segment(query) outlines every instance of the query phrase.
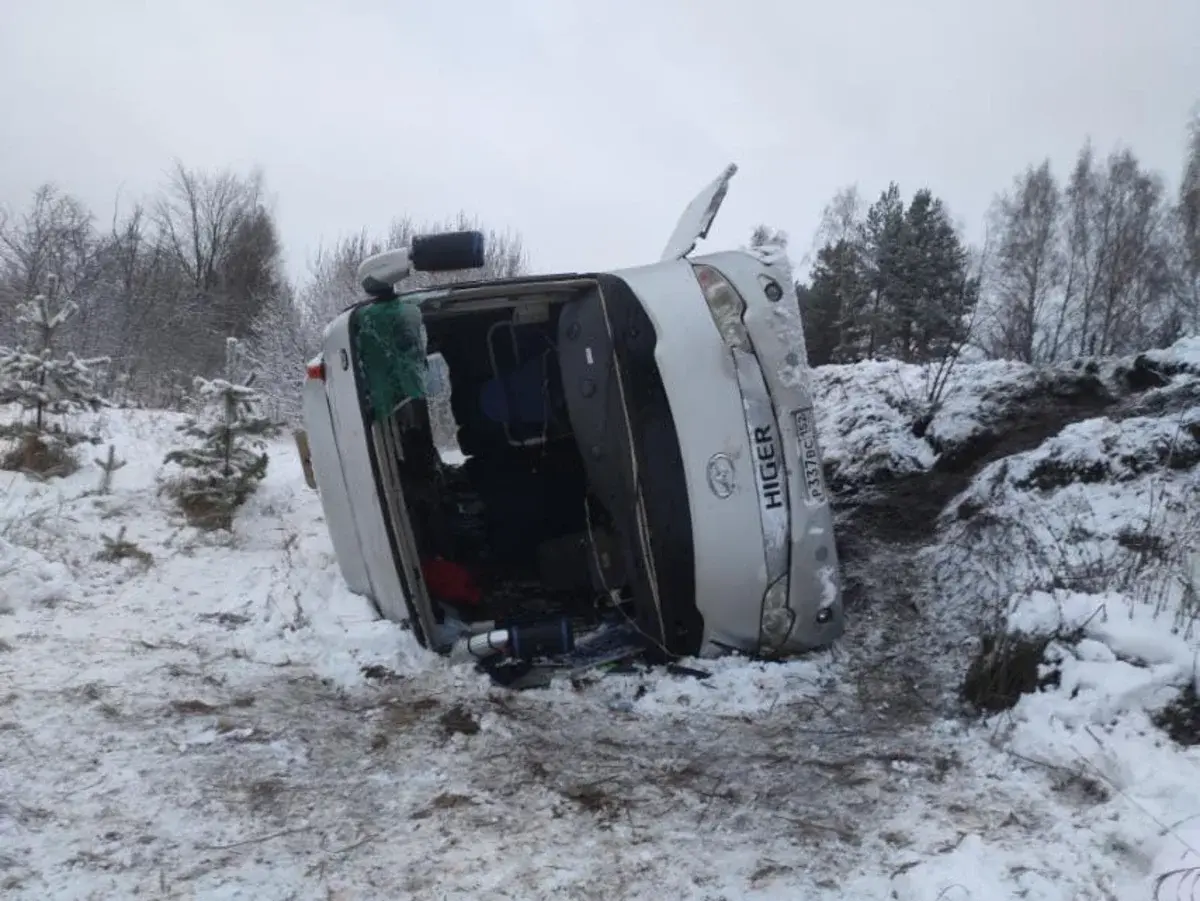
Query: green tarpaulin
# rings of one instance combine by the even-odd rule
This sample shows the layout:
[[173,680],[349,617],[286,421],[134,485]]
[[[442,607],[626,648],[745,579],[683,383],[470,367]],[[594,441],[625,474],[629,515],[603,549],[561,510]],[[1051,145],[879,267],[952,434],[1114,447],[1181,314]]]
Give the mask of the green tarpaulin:
[[427,368],[426,345],[420,310],[417,305],[394,300],[364,305],[354,311],[355,354],[364,380],[373,417],[378,421],[387,418],[404,399],[425,397]]

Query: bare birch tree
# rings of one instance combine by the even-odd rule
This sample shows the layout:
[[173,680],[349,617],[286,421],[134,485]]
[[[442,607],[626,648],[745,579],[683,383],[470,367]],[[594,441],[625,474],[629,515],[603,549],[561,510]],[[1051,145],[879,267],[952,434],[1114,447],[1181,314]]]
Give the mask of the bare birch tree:
[[1031,363],[1056,358],[1059,352],[1060,331],[1050,326],[1052,304],[1057,300],[1065,269],[1060,230],[1062,207],[1061,193],[1047,160],[1036,167],[1031,167],[1015,179],[1013,187],[997,199],[990,216],[996,245],[990,273],[991,313],[985,343],[993,355]]

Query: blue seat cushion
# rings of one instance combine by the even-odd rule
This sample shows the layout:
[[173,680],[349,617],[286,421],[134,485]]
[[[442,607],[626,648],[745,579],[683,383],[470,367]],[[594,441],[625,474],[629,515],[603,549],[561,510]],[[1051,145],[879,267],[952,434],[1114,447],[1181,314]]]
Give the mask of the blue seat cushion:
[[548,375],[544,356],[538,356],[499,378],[493,378],[484,383],[481,392],[481,404],[484,415],[494,422],[513,425],[524,424],[545,424],[550,416],[550,400],[546,384]]

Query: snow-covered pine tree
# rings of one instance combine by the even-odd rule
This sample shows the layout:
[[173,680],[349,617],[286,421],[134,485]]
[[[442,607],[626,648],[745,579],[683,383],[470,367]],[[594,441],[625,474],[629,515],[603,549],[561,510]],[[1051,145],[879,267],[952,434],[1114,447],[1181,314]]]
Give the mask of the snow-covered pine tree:
[[225,377],[211,380],[197,377],[194,382],[199,410],[180,428],[195,444],[168,452],[164,462],[176,464],[184,471],[167,486],[192,525],[208,529],[231,529],[235,512],[250,496],[266,473],[268,462],[264,437],[272,428],[270,420],[262,415],[259,392],[253,387],[254,375],[240,376],[242,357],[239,341],[227,338]]
[[12,430],[19,442],[0,462],[4,468],[32,471],[41,474],[61,474],[73,468],[74,463],[68,449],[83,438],[63,424],[50,425],[47,416],[61,416],[86,409],[97,410],[106,403],[97,391],[93,370],[109,362],[108,358],[80,359],[71,352],[60,358],[55,355],[55,332],[79,310],[74,300],[59,298],[58,281],[52,274],[48,279],[47,291],[18,306],[16,320],[25,332],[25,345],[15,348],[0,348],[0,403],[15,403],[26,413],[33,413],[32,422],[17,422]]

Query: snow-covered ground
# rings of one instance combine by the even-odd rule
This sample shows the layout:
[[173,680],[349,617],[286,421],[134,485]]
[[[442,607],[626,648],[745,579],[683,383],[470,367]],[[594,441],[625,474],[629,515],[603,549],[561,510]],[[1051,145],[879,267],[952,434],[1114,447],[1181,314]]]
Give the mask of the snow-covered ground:
[[[827,368],[817,374],[823,444],[845,502],[852,630],[836,651],[777,665],[736,660],[696,663],[710,678],[637,670],[516,694],[421,650],[404,629],[379,620],[341,584],[316,495],[307,488],[289,440],[274,443],[268,476],[227,537],[203,534],[180,523],[155,483],[177,418],[157,411],[111,411],[94,419],[101,446],[85,449],[80,472],[48,483],[0,473],[0,898],[406,899],[890,899],[918,901],[1200,898],[1200,794],[1200,748],[1176,745],[1153,720],[1196,676],[1200,636],[1190,629],[1200,578],[1196,524],[1200,501],[1200,340],[1152,357],[1163,384],[1130,388],[1129,367],[1101,366],[1104,401],[1059,376],[1005,363],[963,367],[954,373],[944,407],[915,435],[927,373],[889,363]],[[1047,639],[1044,689],[981,721],[963,716],[955,701],[976,636],[988,623]],[[93,460],[111,442],[127,463],[104,496]],[[888,527],[917,495],[938,501],[922,528]],[[143,553],[110,563],[96,558],[120,530]],[[1036,405],[1071,411],[1064,421],[1021,419]]]

